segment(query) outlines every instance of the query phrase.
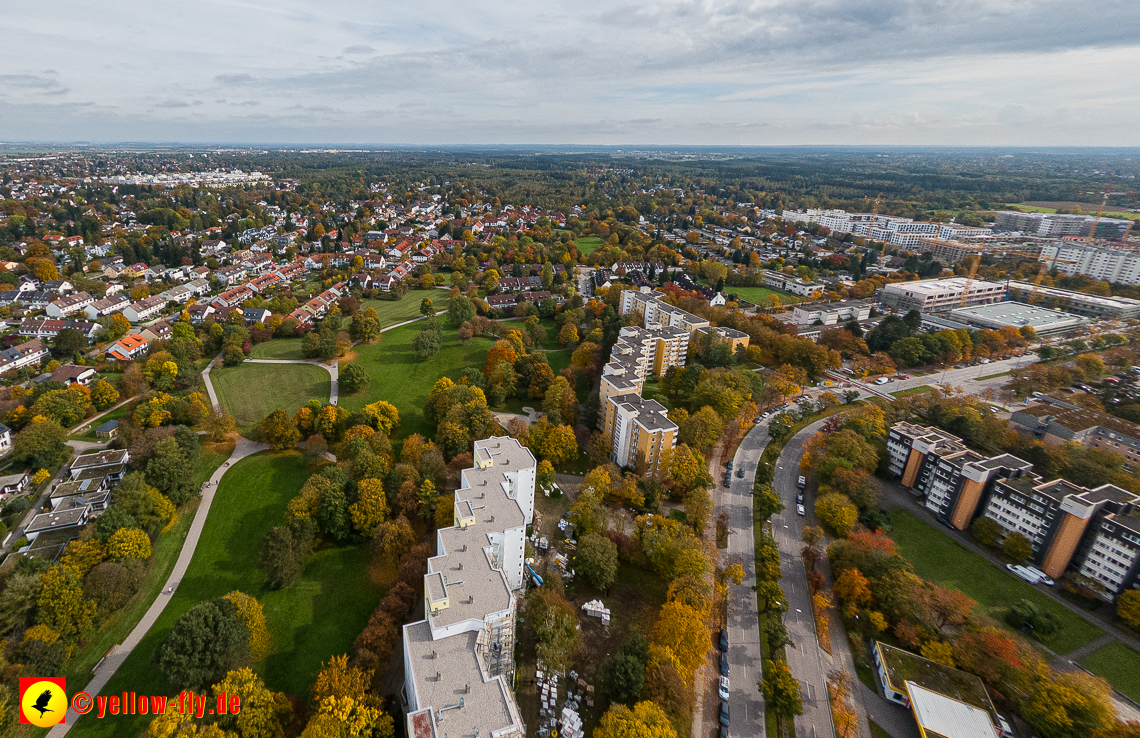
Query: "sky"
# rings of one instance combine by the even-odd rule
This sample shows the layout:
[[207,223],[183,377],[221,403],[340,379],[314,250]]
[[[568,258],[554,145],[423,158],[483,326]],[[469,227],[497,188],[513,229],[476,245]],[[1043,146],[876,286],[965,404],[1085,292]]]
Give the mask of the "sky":
[[296,144],[879,145],[1140,146],[1140,2],[1132,0],[673,0],[658,2],[535,0],[438,2],[197,0],[184,4],[149,0],[45,0],[6,7],[0,69],[0,142],[158,142]]

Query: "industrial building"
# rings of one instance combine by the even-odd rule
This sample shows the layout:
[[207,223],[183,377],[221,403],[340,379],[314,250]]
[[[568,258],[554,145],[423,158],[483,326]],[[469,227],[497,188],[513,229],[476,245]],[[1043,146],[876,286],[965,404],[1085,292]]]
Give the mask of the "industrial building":
[[474,442],[473,467],[462,471],[460,488],[455,492],[453,525],[437,531],[437,555],[429,560],[424,580],[424,619],[403,626],[405,697],[407,701],[406,734],[415,738],[487,735],[502,738],[521,738],[526,732],[511,686],[516,636],[516,594],[523,586],[526,525],[532,524],[537,465],[530,451],[510,437],[494,437]]
[[1033,328],[1039,336],[1054,335],[1067,332],[1079,328],[1088,322],[1088,318],[1019,302],[1002,302],[988,305],[955,309],[946,314],[947,318],[970,327],[991,330],[998,330],[1005,327],[1021,328],[1027,326]]
[[[1036,290],[1035,303],[1042,306],[1058,308],[1073,314],[1094,318],[1120,320],[1140,317],[1140,300],[1128,298],[1096,295],[1053,287],[1039,286]],[[1021,281],[1009,281],[1007,285],[1010,299],[1028,300],[1034,294],[1035,288],[1034,283]]]
[[[884,286],[879,296],[880,303],[904,312],[914,309],[924,313],[933,312],[946,312],[957,308],[991,304],[1004,301],[1006,297],[1006,286],[1002,283],[956,277],[945,279],[934,279],[894,283]],[[963,298],[968,289],[968,294]]]

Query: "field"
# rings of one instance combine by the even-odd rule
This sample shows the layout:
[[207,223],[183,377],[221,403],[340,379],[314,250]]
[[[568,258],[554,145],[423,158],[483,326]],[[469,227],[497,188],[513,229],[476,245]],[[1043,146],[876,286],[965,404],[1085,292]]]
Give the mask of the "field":
[[978,602],[984,611],[1002,624],[1010,605],[1024,598],[1056,617],[1060,627],[1055,635],[1042,641],[1048,648],[1059,654],[1065,654],[1100,635],[1102,631],[1022,580],[1017,579],[992,564],[980,555],[961,547],[951,538],[924,521],[905,511],[895,510],[890,513],[894,529],[892,534],[901,555],[912,563],[918,575],[960,590]]
[[[1099,203],[1071,202],[1035,202],[1019,204],[1006,204],[1007,207],[1025,212],[1040,213],[1056,213],[1058,209],[1072,209],[1079,206],[1081,214],[1095,216],[1099,207]],[[1120,219],[1140,219],[1140,213],[1106,209],[1102,216]]]
[[725,285],[725,293],[735,293],[739,298],[759,305],[766,306],[764,300],[771,295],[776,295],[780,299],[782,304],[787,305],[798,303],[800,298],[792,294],[764,287],[742,287]]
[[[270,689],[303,698],[321,662],[332,655],[350,652],[353,639],[361,632],[383,593],[368,582],[365,547],[326,548],[313,555],[299,584],[282,591],[267,591],[262,573],[255,567],[258,550],[267,531],[281,522],[287,501],[298,492],[308,474],[301,454],[290,452],[282,454],[263,453],[240,461],[223,479],[194,557],[181,584],[157,622],[103,691],[107,694],[133,690],[154,695],[165,687],[149,662],[156,648],[170,631],[177,619],[195,605],[239,589],[261,600],[273,639],[272,653],[257,669]],[[80,719],[75,729],[83,737],[138,735],[149,721],[147,717],[128,717],[99,721],[88,716]]]
[[302,352],[302,341],[298,338],[284,338],[254,345],[251,352],[251,357],[257,359],[284,360],[306,360]]
[[585,237],[576,239],[574,243],[582,254],[587,255],[591,254],[601,246],[603,242],[599,237]]
[[426,297],[430,297],[436,310],[446,309],[447,292],[440,290],[409,290],[401,300],[397,301],[370,299],[362,300],[360,306],[361,310],[371,307],[376,310],[382,327],[386,327],[402,322],[422,317],[419,311],[421,301]]
[[[75,688],[87,683],[91,677],[91,670],[112,646],[123,641],[149,608],[167,580],[182,547],[198,504],[198,497],[179,509],[179,519],[171,529],[159,536],[154,545],[152,559],[138,591],[125,607],[104,623],[102,628],[83,649],[77,651],[68,664],[64,676],[74,682]],[[213,473],[232,453],[233,442],[221,444],[204,444],[194,475],[198,485],[206,481]]]
[[1132,699],[1140,702],[1140,653],[1118,641],[1098,650],[1081,661],[1081,666],[1109,681],[1115,688]]
[[133,403],[127,402],[104,415],[97,420],[85,421],[79,424],[85,429],[81,432],[76,431],[72,433],[72,437],[78,440],[96,442],[100,442],[107,439],[101,439],[96,436],[95,430],[103,424],[111,420],[124,420],[133,409]]
[[444,328],[441,352],[423,362],[417,362],[411,343],[419,330],[418,326],[412,325],[386,331],[379,343],[372,345],[361,344],[356,347],[356,360],[369,374],[371,381],[366,389],[354,395],[341,395],[339,405],[351,411],[378,400],[385,400],[395,405],[399,412],[401,424],[396,436],[405,437],[415,432],[429,437],[433,434],[423,418],[423,405],[435,382],[443,376],[456,374],[469,366],[481,367],[486,359],[486,352],[494,343],[489,338],[473,338],[464,345],[458,338],[455,330]]
[[889,393],[894,397],[919,394],[924,394],[932,391],[933,387],[929,385],[925,385],[911,388]]
[[235,367],[217,367],[209,374],[220,404],[229,410],[240,426],[249,426],[259,421],[279,407],[291,415],[314,397],[326,403],[330,397],[331,380],[327,370],[308,364],[260,364],[244,363]]

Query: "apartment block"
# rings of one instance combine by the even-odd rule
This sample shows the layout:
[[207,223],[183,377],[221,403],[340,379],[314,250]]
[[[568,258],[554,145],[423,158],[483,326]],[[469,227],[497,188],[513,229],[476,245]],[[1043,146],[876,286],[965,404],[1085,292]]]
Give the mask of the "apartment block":
[[[949,311],[957,308],[991,304],[1004,301],[1006,297],[1006,286],[1001,283],[978,280],[970,281],[965,278],[957,277],[946,279],[934,279],[895,283],[884,286],[879,297],[881,303],[904,312],[914,309],[924,313]],[[968,289],[968,294],[963,302],[963,295]]]
[[1034,473],[1016,479],[998,480],[981,514],[997,521],[1006,533],[1019,532],[1032,541],[1034,552],[1032,561],[1052,577],[1058,577],[1066,571],[1099,513],[1127,511],[1138,501],[1137,496],[1110,483],[1093,489],[1087,489],[1063,480],[1044,481]]
[[[1004,211],[998,213],[995,229],[1007,231],[1018,231],[1043,237],[1087,237],[1094,234],[1098,238],[1121,239],[1127,232],[1131,223],[1127,220],[1101,217],[1099,221],[1091,215],[1075,214],[1027,213]],[[1091,233],[1095,221],[1096,233]]]
[[848,300],[808,305],[798,305],[794,307],[791,321],[799,325],[810,325],[819,322],[826,326],[830,326],[851,321],[867,320],[870,316],[871,302],[863,300]]
[[437,555],[429,560],[424,589],[424,619],[403,627],[407,735],[417,738],[437,738],[445,735],[520,738],[527,732],[511,689],[516,635],[517,592],[523,587],[525,529],[533,521],[536,463],[530,451],[510,437],[494,437],[474,442],[474,467],[461,471],[461,487],[455,492],[453,526],[437,531]]
[[1090,526],[1083,545],[1078,554],[1076,568],[1079,574],[1099,582],[1104,588],[1105,599],[1111,600],[1126,590],[1140,588],[1140,512],[1134,504],[1124,504],[1118,512],[1107,512],[1101,516]]
[[[1060,308],[1070,313],[1094,318],[1119,319],[1140,318],[1140,300],[1128,298],[1095,295],[1052,287],[1041,286],[1036,289],[1037,304],[1052,308]],[[1011,299],[1027,300],[1034,291],[1035,287],[1032,282],[1010,281],[1008,287]]]
[[1102,246],[1059,243],[1042,246],[1040,260],[1051,269],[1055,268],[1060,272],[1067,275],[1085,275],[1095,280],[1130,285],[1140,284],[1140,253],[1125,250],[1119,247],[1113,248]]
[[707,320],[664,302],[661,295],[652,291],[650,287],[643,287],[638,290],[624,290],[621,295],[620,314],[639,313],[642,317],[642,325],[647,328],[660,327],[683,328],[690,334],[699,328],[711,325]]
[[997,478],[1017,478],[1032,471],[1032,463],[1007,454],[987,458],[969,449],[959,438],[938,429],[903,422],[895,424],[888,433],[887,444],[890,471],[901,477],[902,483],[922,505],[959,530],[964,530],[972,523],[979,506]]
[[646,400],[636,394],[609,398],[607,415],[608,427],[606,432],[611,441],[612,450],[611,457],[617,465],[635,468],[646,477],[653,479],[667,472],[668,455],[676,445],[678,426],[668,418],[667,409],[655,400]]
[[672,366],[684,366],[690,338],[689,332],[682,328],[659,326],[647,329],[628,325],[620,330],[618,339],[611,351],[610,359],[603,368],[600,383],[600,413],[604,428],[612,429],[612,406],[607,402],[610,398],[629,395],[640,396],[646,378],[651,374],[661,376]]

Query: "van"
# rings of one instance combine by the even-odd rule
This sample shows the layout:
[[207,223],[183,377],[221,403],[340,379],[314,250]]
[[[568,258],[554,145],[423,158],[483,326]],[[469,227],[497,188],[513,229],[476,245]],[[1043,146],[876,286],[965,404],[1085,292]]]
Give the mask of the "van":
[[1040,581],[1037,575],[1033,573],[1029,568],[1019,565],[1007,564],[1006,567],[1010,572],[1022,579],[1032,584],[1036,584]]
[[1054,586],[1055,583],[1053,579],[1040,570],[1035,567],[1028,566],[1023,567],[1027,572],[1036,577],[1039,582],[1047,586]]

